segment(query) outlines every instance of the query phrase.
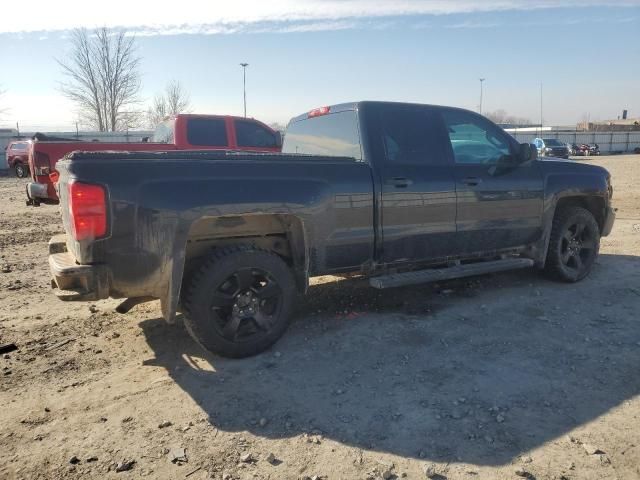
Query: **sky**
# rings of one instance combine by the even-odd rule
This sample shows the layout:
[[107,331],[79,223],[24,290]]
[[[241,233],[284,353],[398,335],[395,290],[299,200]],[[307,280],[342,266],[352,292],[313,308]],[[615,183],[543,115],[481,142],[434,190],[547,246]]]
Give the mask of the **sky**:
[[631,116],[640,117],[640,0],[398,0],[394,1],[362,0],[237,0],[233,1],[185,0],[175,3],[110,0],[106,9],[93,0],[32,0],[26,9],[18,2],[3,2],[0,9],[0,87],[1,126],[20,124],[22,130],[74,129],[78,116],[73,104],[60,93],[61,70],[56,60],[66,60],[70,50],[70,30],[79,27],[124,29],[135,37],[141,61],[141,110],[172,80],[178,80],[190,93],[193,112],[241,115],[243,110],[242,62],[247,62],[247,114],[269,123],[286,124],[289,118],[319,106],[359,100],[388,100],[450,105],[479,110],[480,78],[484,78],[483,113],[501,109],[516,116],[540,122],[542,85],[542,116],[546,125],[570,125],[587,118],[598,120],[616,118],[626,108]]

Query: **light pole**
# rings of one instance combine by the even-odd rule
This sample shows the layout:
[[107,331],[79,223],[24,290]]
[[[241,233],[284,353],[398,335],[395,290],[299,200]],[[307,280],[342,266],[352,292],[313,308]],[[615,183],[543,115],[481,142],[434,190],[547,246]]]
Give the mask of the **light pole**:
[[479,113],[482,114],[483,93],[483,83],[485,80],[485,78],[481,78],[479,79],[480,83],[480,96],[479,109]]
[[246,67],[250,64],[246,63],[239,63],[241,64],[239,65],[243,67],[243,88],[244,108],[244,117],[246,118],[247,114],[246,105]]

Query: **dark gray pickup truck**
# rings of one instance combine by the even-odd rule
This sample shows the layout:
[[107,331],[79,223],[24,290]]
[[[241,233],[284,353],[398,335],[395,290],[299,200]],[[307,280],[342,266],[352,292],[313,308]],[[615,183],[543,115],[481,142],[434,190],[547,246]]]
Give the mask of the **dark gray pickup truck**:
[[60,175],[58,189],[66,234],[50,240],[49,262],[56,294],[63,300],[127,299],[119,308],[122,313],[144,300],[160,299],[164,318],[173,323],[177,311],[183,312],[186,327],[203,347],[226,356],[241,357],[259,353],[274,343],[287,328],[295,295],[306,290],[310,276],[356,272],[370,277],[371,286],[378,289],[534,266],[564,281],[579,281],[589,273],[598,253],[601,236],[609,234],[614,223],[609,172],[600,167],[552,159],[538,160],[535,149],[518,143],[496,125],[476,113],[454,108],[403,103],[361,102],[320,108],[290,120],[281,154],[256,154],[232,152],[72,153],[57,165]]

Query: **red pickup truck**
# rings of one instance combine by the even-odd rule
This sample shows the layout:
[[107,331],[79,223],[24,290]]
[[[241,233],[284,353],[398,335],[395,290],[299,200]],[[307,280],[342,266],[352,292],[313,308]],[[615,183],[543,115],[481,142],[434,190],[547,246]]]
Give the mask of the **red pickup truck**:
[[6,147],[6,155],[8,167],[14,169],[17,177],[22,178],[26,177],[29,173],[28,160],[28,156],[30,141],[13,141]]
[[58,198],[52,177],[56,177],[55,168],[56,162],[71,151],[157,151],[180,150],[228,150],[270,152],[280,152],[282,141],[280,134],[263,123],[254,119],[230,116],[189,114],[179,114],[158,125],[152,138],[148,141],[132,143],[117,143],[74,141],[36,136],[31,144],[28,157],[32,181],[27,186],[27,205],[58,204]]

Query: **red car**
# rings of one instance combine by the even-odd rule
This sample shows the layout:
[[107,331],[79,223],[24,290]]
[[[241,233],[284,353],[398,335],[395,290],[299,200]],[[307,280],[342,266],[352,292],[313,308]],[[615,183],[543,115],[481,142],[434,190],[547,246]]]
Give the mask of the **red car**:
[[180,114],[159,124],[151,140],[134,143],[112,143],[75,141],[66,139],[55,139],[36,135],[29,151],[29,165],[33,181],[27,185],[27,204],[36,206],[41,203],[58,204],[58,198],[51,175],[55,178],[55,163],[65,155],[73,151],[157,151],[180,150],[231,150],[265,152],[280,152],[282,141],[280,134],[263,123],[255,119],[230,116],[190,114]]
[[27,177],[29,173],[29,165],[28,161],[30,141],[13,141],[6,147],[6,154],[8,167],[14,169],[17,177],[22,178]]

